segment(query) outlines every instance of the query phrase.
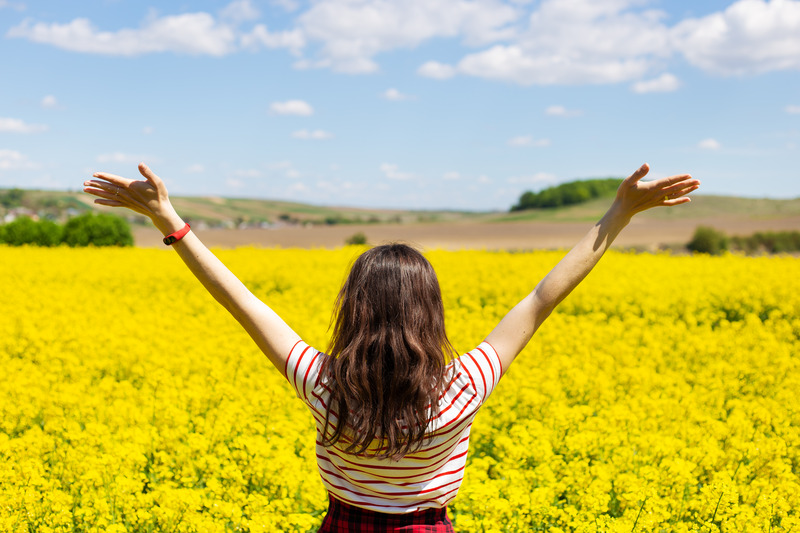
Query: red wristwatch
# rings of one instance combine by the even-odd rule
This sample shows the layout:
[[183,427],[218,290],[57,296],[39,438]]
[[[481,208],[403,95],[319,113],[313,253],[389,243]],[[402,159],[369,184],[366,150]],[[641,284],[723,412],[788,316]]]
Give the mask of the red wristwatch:
[[164,237],[163,241],[165,245],[171,245],[181,239],[190,231],[190,226],[187,222],[184,227],[177,231]]

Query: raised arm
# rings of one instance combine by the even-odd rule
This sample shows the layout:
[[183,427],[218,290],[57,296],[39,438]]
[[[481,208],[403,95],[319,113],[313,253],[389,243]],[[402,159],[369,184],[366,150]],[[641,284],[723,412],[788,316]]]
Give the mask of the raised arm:
[[648,182],[639,181],[649,172],[649,166],[644,164],[621,184],[611,207],[608,211],[551,271],[537,284],[533,291],[508,312],[486,339],[497,351],[505,370],[510,365],[544,321],[561,301],[586,277],[618,235],[636,213],[658,206],[675,206],[691,201],[686,195],[699,187],[699,182],[688,175],[679,175]]
[[[191,230],[186,236],[172,245],[183,261],[213,297],[233,315],[274,365],[283,373],[289,352],[299,337],[275,312],[251,293],[221,261],[213,255]],[[99,172],[94,174],[92,179],[84,182],[84,191],[99,197],[94,203],[115,207],[125,207],[149,217],[153,223],[164,235],[168,235],[184,227],[185,223],[177,214],[170,201],[163,181],[141,162],[138,168],[145,180],[132,180],[111,174]]]

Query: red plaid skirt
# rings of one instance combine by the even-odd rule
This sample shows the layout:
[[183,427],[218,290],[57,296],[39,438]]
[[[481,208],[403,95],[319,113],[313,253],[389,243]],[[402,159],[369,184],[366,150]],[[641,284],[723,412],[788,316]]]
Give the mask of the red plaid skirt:
[[446,508],[427,509],[411,513],[395,514],[377,512],[350,505],[340,501],[329,495],[329,509],[318,533],[372,533],[395,532],[454,533],[451,522],[447,515]]

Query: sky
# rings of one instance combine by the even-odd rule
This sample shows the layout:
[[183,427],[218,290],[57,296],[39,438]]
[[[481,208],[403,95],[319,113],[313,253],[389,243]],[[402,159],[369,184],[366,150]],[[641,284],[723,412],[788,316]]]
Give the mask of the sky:
[[164,179],[172,195],[268,198],[320,204],[387,208],[507,210],[523,192],[577,179],[627,175],[647,161],[655,178],[686,172],[701,180],[702,193],[775,198],[800,198],[800,0],[677,1],[653,0],[262,0],[155,2],[116,0],[0,0],[0,187],[76,190],[96,170],[137,178],[136,164],[143,160]]

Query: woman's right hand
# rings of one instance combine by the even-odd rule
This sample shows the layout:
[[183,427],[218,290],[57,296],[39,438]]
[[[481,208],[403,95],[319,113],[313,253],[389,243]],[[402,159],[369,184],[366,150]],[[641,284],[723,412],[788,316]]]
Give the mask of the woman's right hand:
[[93,173],[93,179],[84,182],[84,192],[97,196],[94,203],[114,207],[125,207],[150,218],[159,229],[169,229],[174,226],[177,215],[169,199],[165,183],[143,163],[139,163],[138,168],[145,180],[132,180],[112,174],[101,172]]
[[649,166],[645,163],[620,184],[613,204],[610,213],[619,214],[628,220],[637,213],[659,206],[675,206],[692,201],[687,195],[699,188],[700,182],[688,174],[675,175],[648,182],[641,181],[650,170]]

